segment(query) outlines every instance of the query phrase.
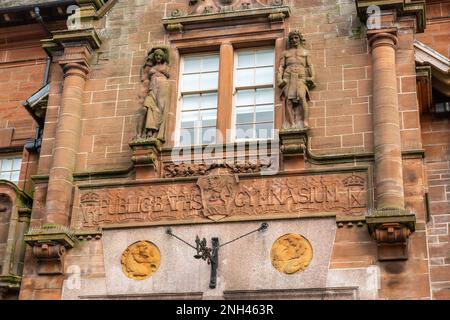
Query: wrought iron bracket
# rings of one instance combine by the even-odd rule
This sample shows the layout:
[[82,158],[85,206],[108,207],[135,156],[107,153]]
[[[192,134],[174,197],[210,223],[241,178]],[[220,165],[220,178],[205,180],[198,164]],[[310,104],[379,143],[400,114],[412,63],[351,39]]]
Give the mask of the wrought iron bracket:
[[262,223],[258,229],[252,231],[238,237],[221,245],[220,245],[218,236],[211,239],[211,247],[208,247],[206,238],[200,239],[201,238],[197,235],[195,240],[196,246],[191,245],[186,241],[179,237],[175,235],[170,227],[166,229],[166,233],[184,243],[190,247],[196,250],[197,254],[193,256],[196,259],[201,259],[207,262],[211,267],[210,279],[209,288],[213,289],[216,288],[217,282],[217,272],[219,263],[219,249],[224,246],[247,236],[253,233],[266,230],[268,227],[268,223]]

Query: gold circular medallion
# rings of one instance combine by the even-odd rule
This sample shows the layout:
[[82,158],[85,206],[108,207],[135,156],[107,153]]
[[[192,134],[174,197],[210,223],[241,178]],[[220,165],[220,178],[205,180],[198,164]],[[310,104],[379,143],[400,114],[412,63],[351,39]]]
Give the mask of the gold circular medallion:
[[123,253],[121,258],[122,270],[127,277],[131,279],[138,280],[142,280],[147,278],[153,275],[157,270],[159,268],[161,259],[160,252],[157,246],[152,243],[148,241],[138,241],[129,246]]
[[272,266],[280,272],[287,274],[294,274],[298,272],[302,272],[307,268],[311,261],[313,256],[312,246],[307,239],[300,235],[291,233],[282,236],[277,239],[272,246],[271,253]]

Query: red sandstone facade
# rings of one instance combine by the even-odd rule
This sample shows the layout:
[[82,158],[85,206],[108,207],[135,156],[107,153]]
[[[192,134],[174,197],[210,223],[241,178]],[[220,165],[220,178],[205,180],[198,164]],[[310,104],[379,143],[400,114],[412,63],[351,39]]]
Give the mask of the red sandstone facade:
[[[388,1],[379,8],[382,13],[377,27],[367,28],[369,1],[308,0],[304,1],[248,1],[253,7],[242,10],[188,14],[192,8],[188,0],[170,1],[72,1],[79,9],[80,25],[67,27],[67,1],[16,1],[0,6],[0,160],[21,159],[18,179],[13,183],[0,179],[0,286],[3,299],[71,299],[87,297],[115,298],[133,295],[133,291],[92,289],[85,283],[109,283],[122,261],[112,259],[117,249],[106,241],[119,232],[137,233],[142,229],[152,235],[162,227],[180,225],[180,232],[202,225],[213,228],[259,220],[280,225],[281,230],[289,230],[289,225],[308,220],[314,230],[315,219],[332,219],[333,229],[306,232],[315,252],[314,232],[330,233],[329,251],[324,250],[325,279],[320,289],[359,286],[343,273],[371,275],[374,269],[376,287],[366,288],[362,285],[354,293],[338,297],[381,299],[450,299],[450,134],[450,74],[450,1]],[[234,61],[240,49],[273,48],[275,73],[291,30],[300,30],[316,72],[316,87],[310,91],[309,112],[309,130],[293,136],[280,134],[280,145],[269,152],[279,160],[280,171],[274,176],[283,187],[268,200],[262,204],[263,210],[242,214],[236,207],[251,207],[252,198],[245,204],[242,188],[265,191],[267,178],[260,178],[259,167],[250,172],[236,167],[231,168],[240,182],[232,182],[235,202],[218,223],[206,216],[202,179],[215,174],[230,174],[225,169],[195,168],[188,174],[170,172],[172,150],[177,149],[181,84],[183,59],[190,54],[216,53],[219,57],[217,99],[217,128],[225,137],[219,143],[238,147],[227,132],[234,124]],[[154,145],[134,141],[143,66],[150,48],[168,47],[171,93],[164,144]],[[185,212],[170,200],[156,219],[154,203],[148,211],[145,193],[170,192],[171,188],[181,195],[187,187],[200,203]],[[273,127],[282,131],[284,103],[275,85]],[[221,294],[191,293],[190,298],[234,296],[243,291],[226,287]],[[281,295],[283,291],[283,279],[274,274],[271,296]],[[292,201],[282,192],[298,188],[298,208],[287,205]],[[153,289],[143,294],[159,298],[163,293],[179,297],[180,292],[164,292]],[[292,298],[301,298],[309,283],[305,277]],[[312,260],[309,270],[320,270],[321,264]],[[344,198],[348,205],[327,206]],[[252,289],[249,297],[258,298],[260,293]],[[279,212],[269,210],[273,202],[280,208]],[[242,153],[248,157],[249,147],[243,144]],[[82,286],[73,291],[70,286],[74,281]],[[176,272],[161,265],[160,272]],[[162,262],[167,251],[160,245]],[[270,259],[262,253],[254,259]],[[157,237],[147,239],[158,246]],[[222,6],[222,1],[214,1],[214,6]],[[307,211],[303,203],[312,203]]]

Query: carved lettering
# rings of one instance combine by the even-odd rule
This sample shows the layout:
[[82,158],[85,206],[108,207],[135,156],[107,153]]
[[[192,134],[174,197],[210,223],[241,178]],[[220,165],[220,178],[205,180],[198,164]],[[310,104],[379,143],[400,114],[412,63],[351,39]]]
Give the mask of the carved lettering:
[[179,220],[200,221],[207,219],[216,221],[229,218],[259,216],[263,219],[267,215],[299,216],[331,212],[344,216],[357,216],[362,214],[367,205],[366,173],[361,173],[348,175],[340,173],[323,175],[298,175],[286,177],[269,177],[261,178],[237,177],[229,173],[221,174],[213,171],[210,175],[174,184],[153,184],[146,186],[132,186],[117,188],[89,190],[82,190],[79,200],[81,211],[73,227],[80,229],[116,223],[167,221]]

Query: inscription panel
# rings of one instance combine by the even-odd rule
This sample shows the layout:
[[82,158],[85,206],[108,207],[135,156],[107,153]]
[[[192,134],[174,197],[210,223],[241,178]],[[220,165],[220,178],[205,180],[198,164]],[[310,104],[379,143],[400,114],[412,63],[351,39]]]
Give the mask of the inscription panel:
[[175,221],[193,221],[251,219],[260,219],[290,216],[311,216],[323,214],[335,214],[339,216],[361,216],[367,205],[367,172],[352,172],[348,173],[279,176],[267,177],[245,177],[228,174],[201,176],[197,180],[161,183],[163,182],[117,187],[90,188],[80,187],[77,207],[81,209],[75,212],[74,229],[91,228],[110,224],[141,223],[171,223]]

